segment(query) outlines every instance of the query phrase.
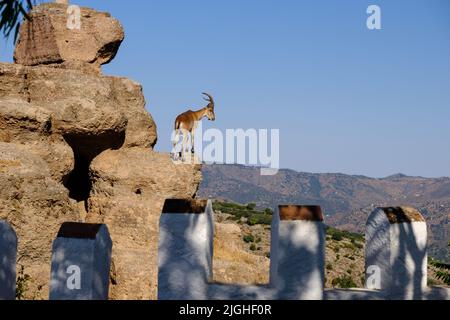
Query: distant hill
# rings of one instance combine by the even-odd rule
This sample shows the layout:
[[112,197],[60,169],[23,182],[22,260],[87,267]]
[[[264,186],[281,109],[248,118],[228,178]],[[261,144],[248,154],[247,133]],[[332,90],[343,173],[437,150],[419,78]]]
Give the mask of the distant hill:
[[274,208],[278,205],[284,203],[310,204],[321,205],[326,215],[326,224],[345,230],[356,232],[364,232],[365,224],[368,214],[377,206],[411,205],[421,210],[427,221],[429,228],[429,250],[430,256],[449,262],[448,242],[450,238],[450,177],[432,178],[414,177],[398,174],[380,179],[335,173],[326,173],[322,174],[298,172],[292,170],[282,169],[274,176],[261,176],[259,168],[236,165],[203,165],[203,181],[197,194],[201,197],[211,197],[216,199],[229,200],[241,203],[255,202],[258,207],[267,207]]

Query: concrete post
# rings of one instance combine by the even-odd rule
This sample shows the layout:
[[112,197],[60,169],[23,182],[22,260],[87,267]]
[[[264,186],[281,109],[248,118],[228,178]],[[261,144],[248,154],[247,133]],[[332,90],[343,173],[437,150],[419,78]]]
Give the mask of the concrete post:
[[423,217],[416,209],[409,207],[392,207],[388,208],[378,208],[370,214],[366,226],[366,249],[365,253],[366,269],[366,287],[370,289],[377,289],[385,291],[387,298],[398,299],[422,299],[427,283],[427,232],[426,223]]
[[321,208],[317,206],[306,206],[290,205],[288,206],[279,206],[278,211],[274,214],[272,222],[271,239],[270,284],[276,291],[276,299],[295,300],[323,300],[324,282],[325,238],[325,229],[323,223],[323,216]]
[[166,200],[160,220],[158,259],[158,300],[194,300],[207,299],[208,284],[212,279],[213,240],[214,234],[212,202],[204,200],[182,199],[183,200],[172,199]]
[[111,258],[112,242],[106,225],[100,224],[64,223],[61,227],[57,237],[53,244],[53,249],[51,271],[50,294],[50,300],[108,300],[109,276]]
[[0,300],[15,300],[16,284],[16,266],[17,244],[17,237],[15,232],[11,226],[5,221],[0,221]]

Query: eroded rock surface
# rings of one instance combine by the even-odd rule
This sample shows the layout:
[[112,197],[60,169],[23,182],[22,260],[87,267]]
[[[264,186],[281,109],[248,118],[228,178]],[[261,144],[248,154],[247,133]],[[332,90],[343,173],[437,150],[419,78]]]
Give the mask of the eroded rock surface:
[[111,274],[110,299],[156,299],[156,280],[158,223],[164,200],[173,197],[195,197],[201,178],[200,165],[174,165],[167,154],[160,154],[152,151],[157,139],[156,126],[151,116],[145,109],[145,101],[141,85],[127,78],[101,75],[100,65],[113,59],[124,36],[119,22],[106,14],[86,8],[81,9],[81,30],[67,30],[67,5],[48,3],[34,8],[30,15],[33,19],[22,24],[15,54],[15,64],[0,63],[0,217],[13,225],[19,237],[18,264],[30,278],[22,287],[26,299],[47,299],[50,270],[51,244],[61,223],[68,221],[102,222],[107,224],[113,241],[113,263]]
[[[68,11],[68,6],[64,4],[46,3],[34,8],[30,14],[31,21],[25,21],[20,28],[20,35],[14,55],[15,62],[24,65],[53,65],[57,67],[72,69],[81,69],[88,72],[100,72],[100,65],[110,62],[115,56],[124,37],[123,29],[119,21],[111,17],[108,13],[100,12],[87,8],[81,8],[79,30],[73,16],[75,12]],[[72,25],[69,29],[67,24]]]
[[189,198],[195,196],[201,178],[200,167],[188,165],[174,165],[168,154],[161,154],[152,152],[145,148],[135,148],[106,151],[96,158],[91,165],[92,185],[87,221],[95,223],[107,223],[114,242],[112,258],[114,267],[113,274],[113,283],[110,289],[111,297],[115,299],[155,299],[157,291],[157,264],[158,228],[160,215],[165,198]]
[[[27,146],[11,143],[0,142],[0,219],[8,221],[16,231],[18,238],[18,259],[17,263],[19,276],[30,275],[29,280],[21,284],[26,290],[24,297],[30,299],[47,299],[48,283],[50,273],[51,253],[52,240],[56,237],[60,224],[66,221],[77,221],[78,213],[68,197],[68,191],[64,186],[53,179],[51,173],[51,169],[43,159],[29,151]],[[20,274],[22,265],[25,273]]]

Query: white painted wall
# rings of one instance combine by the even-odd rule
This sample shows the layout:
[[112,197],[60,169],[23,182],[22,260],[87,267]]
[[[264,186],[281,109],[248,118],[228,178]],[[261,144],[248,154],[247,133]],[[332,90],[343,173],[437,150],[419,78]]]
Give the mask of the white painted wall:
[[207,299],[207,287],[212,278],[213,235],[214,231],[213,227],[212,204],[209,200],[204,214],[185,214],[163,213],[160,220],[158,260],[158,299],[165,300],[190,300]]
[[[394,299],[421,299],[424,293],[427,289],[427,255],[426,251],[427,241],[427,235],[426,222],[421,221],[396,223],[390,223],[387,218],[386,213],[381,209],[377,209],[368,217],[366,228],[366,249],[365,254],[366,260],[366,287],[369,289],[377,289],[385,291],[388,297]],[[374,267],[379,269],[379,281],[374,281],[374,274],[367,271],[374,270]]]
[[423,299],[450,299],[450,288],[427,288],[426,228],[426,222],[398,223],[390,224],[383,210],[377,209],[368,218],[366,229],[366,269],[370,266],[378,266],[380,281],[370,282],[367,289],[324,289],[325,231],[322,222],[280,220],[278,210],[274,215],[272,223],[270,284],[258,286],[228,285],[210,283],[212,276],[213,234],[213,215],[211,203],[208,202],[207,214],[162,214],[160,225],[160,236],[158,286],[158,299],[180,299],[261,300],[278,299],[321,300]]
[[325,245],[325,230],[322,222],[312,221],[292,220],[280,221],[278,212],[276,212],[272,226],[272,238],[270,276],[270,285],[277,290],[277,299],[306,300],[319,300],[323,299],[324,277]]

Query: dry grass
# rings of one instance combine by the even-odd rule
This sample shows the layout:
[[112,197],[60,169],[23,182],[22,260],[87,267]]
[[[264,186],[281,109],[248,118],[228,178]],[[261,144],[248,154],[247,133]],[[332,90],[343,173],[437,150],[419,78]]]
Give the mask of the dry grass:
[[263,284],[268,283],[269,273],[269,259],[265,257],[249,253],[245,250],[242,238],[243,233],[238,225],[225,223],[216,223],[214,246],[214,259],[213,263],[214,271],[214,281],[222,283],[243,284]]
[[[270,249],[270,235],[269,231],[259,226],[250,227],[244,224],[238,224],[234,222],[220,220],[224,222],[216,222],[214,246],[214,254],[213,269],[215,282],[231,284],[266,284],[269,280],[269,272],[270,260],[263,254]],[[349,276],[356,285],[355,287],[364,288],[364,241],[357,241],[359,246],[352,242],[347,238],[337,241],[328,236],[326,245],[325,275],[326,279],[325,288],[333,288],[333,280],[345,276]],[[244,235],[251,234],[261,236],[262,240],[259,245],[263,247],[261,251],[249,251],[249,244],[243,241]],[[444,283],[436,277],[436,271],[433,267],[429,266],[428,275],[430,285],[444,285]]]

